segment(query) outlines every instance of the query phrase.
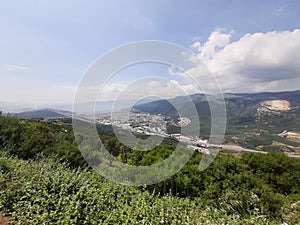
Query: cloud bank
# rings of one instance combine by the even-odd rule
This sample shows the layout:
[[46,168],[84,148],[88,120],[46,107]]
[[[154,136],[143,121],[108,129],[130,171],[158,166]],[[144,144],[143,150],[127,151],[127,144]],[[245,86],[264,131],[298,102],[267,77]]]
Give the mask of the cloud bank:
[[155,96],[161,98],[171,98],[176,96],[193,94],[199,92],[199,89],[195,85],[191,84],[181,84],[176,80],[170,80],[159,78],[152,78],[151,77],[138,80],[130,84],[122,83],[114,83],[106,84],[102,91],[98,96],[98,100],[114,100],[135,99],[137,100],[149,96]]
[[196,49],[198,56],[208,67],[216,77],[223,91],[240,92],[274,91],[279,90],[296,89],[300,89],[300,60],[299,56],[300,48],[300,30],[296,29],[293,31],[274,31],[274,32],[246,34],[237,41],[230,41],[233,32],[226,33],[219,29],[213,31],[205,43],[196,42],[191,46]]
[[[300,89],[300,60],[298,55],[300,51],[300,30],[288,31],[278,31],[263,33],[251,33],[246,34],[236,41],[231,41],[234,31],[226,32],[216,28],[210,35],[205,43],[196,42],[192,44],[192,48],[196,49],[198,58],[204,63],[215,76],[223,92],[252,92],[275,91]],[[138,82],[128,83],[114,83],[106,84],[100,97],[101,100],[125,99],[137,99],[141,96],[158,96],[162,98],[171,98],[179,95],[192,94],[198,93],[202,91],[187,76],[187,74],[170,66],[168,72],[174,79],[167,80],[141,78]],[[187,72],[193,75],[200,74],[203,78],[203,83],[201,84],[206,86],[204,91],[208,90],[211,94],[216,90],[215,83],[211,77],[203,74],[203,67],[199,66]],[[189,82],[181,83],[179,77],[185,77]]]

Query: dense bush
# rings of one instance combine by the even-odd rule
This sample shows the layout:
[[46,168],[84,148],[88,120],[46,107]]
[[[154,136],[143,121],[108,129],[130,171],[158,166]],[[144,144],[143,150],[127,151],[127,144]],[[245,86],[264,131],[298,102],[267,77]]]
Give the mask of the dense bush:
[[22,159],[34,159],[41,155],[50,156],[54,156],[74,167],[83,166],[85,162],[76,145],[71,125],[63,123],[46,122],[22,120],[12,117],[4,117],[0,116],[0,149],[3,149],[10,154],[18,157]]
[[[160,183],[141,188],[134,188],[111,183],[100,177],[84,165],[84,161],[75,143],[70,124],[56,122],[34,121],[21,120],[14,118],[0,116],[0,211],[13,217],[17,224],[281,224],[285,222],[292,224],[300,223],[300,161],[280,153],[260,154],[245,154],[238,158],[228,154],[220,154],[206,171],[199,172],[199,164],[202,158],[200,154],[195,153],[186,165],[172,177]],[[99,134],[106,148],[120,161],[133,165],[149,165],[160,162],[169,156],[175,148],[170,140],[150,151],[138,151],[125,146],[113,136],[110,132],[99,129]]]
[[[228,194],[218,201],[225,205],[221,208],[204,206],[201,199],[197,198],[193,200],[188,198],[181,198],[168,195],[160,197],[156,194],[130,187],[111,183],[103,179],[93,172],[79,169],[73,170],[69,169],[66,165],[59,163],[54,160],[45,159],[38,161],[26,161],[1,157],[0,163],[6,162],[7,166],[6,172],[0,172],[0,210],[8,215],[13,217],[16,224],[130,224],[280,224],[271,218],[265,218],[258,212],[252,210],[248,216],[243,216],[238,210],[242,206],[238,199],[240,197],[234,193]],[[248,205],[253,205],[258,204],[259,200],[254,195]],[[290,214],[295,212],[290,206],[284,209]],[[288,218],[297,221],[296,218]]]

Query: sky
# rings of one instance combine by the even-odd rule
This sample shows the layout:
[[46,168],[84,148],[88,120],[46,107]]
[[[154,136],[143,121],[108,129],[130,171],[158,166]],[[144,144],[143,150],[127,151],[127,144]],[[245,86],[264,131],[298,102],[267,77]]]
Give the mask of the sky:
[[[112,49],[131,42],[146,40],[160,40],[175,43],[193,51],[215,76],[223,92],[252,92],[294,90],[300,89],[300,65],[299,61],[300,43],[300,2],[296,0],[287,0],[245,1],[237,0],[219,1],[215,0],[209,1],[188,0],[184,1],[167,0],[139,1],[91,0],[87,1],[33,0],[2,0],[0,6],[0,102],[11,102],[35,105],[72,103],[79,84],[89,67],[100,57]],[[169,65],[145,63],[141,65],[133,65],[118,72],[104,87],[100,100],[112,100],[118,96],[129,98],[135,93],[154,93],[163,98],[167,98],[182,94],[181,89],[190,94],[199,92],[192,82],[182,77],[180,73],[175,73]],[[153,80],[145,79],[135,85],[130,86],[131,94],[127,96],[121,92],[136,80],[150,76],[160,77]],[[201,70],[195,66],[192,71]]]

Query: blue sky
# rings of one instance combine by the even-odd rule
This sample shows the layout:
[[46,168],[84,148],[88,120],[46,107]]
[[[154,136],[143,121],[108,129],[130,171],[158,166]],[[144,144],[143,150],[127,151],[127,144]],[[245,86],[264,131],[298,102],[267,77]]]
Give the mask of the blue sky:
[[[240,82],[248,82],[255,87],[255,91],[261,91],[265,86],[267,90],[297,89],[296,82],[300,74],[295,59],[291,65],[285,62],[290,60],[278,56],[294,55],[293,49],[299,49],[298,39],[300,24],[300,2],[296,0],[292,1],[197,1],[95,1],[91,0],[87,1],[36,1],[30,0],[20,1],[9,0],[0,2],[0,101],[19,102],[38,104],[47,102],[52,103],[65,103],[72,102],[75,90],[87,67],[96,59],[111,49],[129,42],[144,40],[162,40],[176,43],[193,50],[217,75],[222,83],[222,76],[231,82],[223,87],[224,91],[239,92]],[[230,68],[230,73],[237,73],[228,79],[225,71],[217,68],[227,66],[220,61],[230,63],[237,62],[227,58],[230,50],[235,51],[234,45],[244,49],[256,48],[253,43],[257,44],[259,49],[263,49],[262,45],[267,47],[266,52],[245,51],[235,55],[243,59],[255,55],[278,54],[275,58],[278,67],[271,63],[267,68],[259,66],[262,62],[268,64],[264,57],[260,62]],[[140,69],[130,70],[118,80],[116,78],[112,85],[125,85],[133,78],[150,70],[147,66]],[[202,47],[212,39],[218,41],[210,43],[216,51],[210,53],[207,47]],[[158,69],[151,68],[156,73],[167,71],[165,65]],[[287,48],[278,49],[278,43],[287,44]],[[204,56],[205,50],[211,60],[206,61]],[[178,78],[172,78],[179,81],[179,85],[187,85]],[[287,50],[289,43],[295,43],[291,49]],[[230,40],[226,40],[225,34],[229,35]],[[241,78],[242,70],[246,75]],[[219,40],[226,41],[219,45]],[[272,40],[273,45],[269,44],[268,40]],[[260,78],[266,74],[265,80]],[[243,90],[251,91],[250,87]]]

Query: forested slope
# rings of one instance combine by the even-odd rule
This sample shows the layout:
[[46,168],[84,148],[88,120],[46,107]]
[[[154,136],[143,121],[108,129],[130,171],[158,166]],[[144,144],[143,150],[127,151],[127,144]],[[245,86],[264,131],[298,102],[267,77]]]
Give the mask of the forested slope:
[[[0,117],[0,212],[10,218],[12,223],[23,224],[281,224],[285,222],[289,224],[300,224],[300,163],[298,159],[289,158],[280,153],[273,153],[265,155],[257,154],[245,154],[238,158],[228,154],[220,154],[208,169],[202,172],[198,169],[201,155],[195,153],[187,165],[172,177],[165,181],[154,185],[137,188],[113,183],[101,177],[88,167],[85,163],[75,144],[70,124],[65,121],[56,121],[50,122],[21,120],[16,118]],[[159,162],[170,155],[175,147],[172,142],[167,142],[151,151],[141,152],[128,149],[124,146],[108,131],[99,130],[99,134],[107,148],[121,161],[134,165],[148,165]]]

